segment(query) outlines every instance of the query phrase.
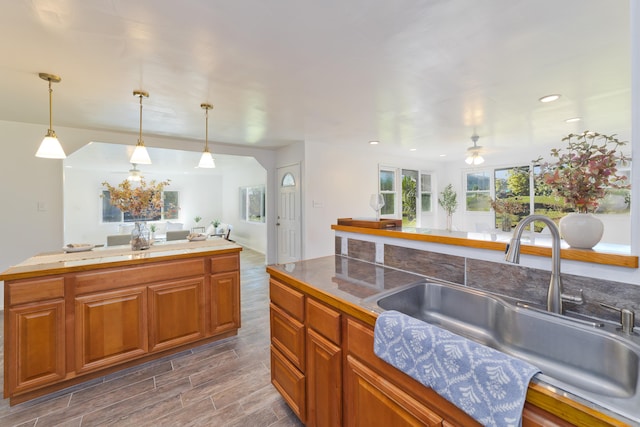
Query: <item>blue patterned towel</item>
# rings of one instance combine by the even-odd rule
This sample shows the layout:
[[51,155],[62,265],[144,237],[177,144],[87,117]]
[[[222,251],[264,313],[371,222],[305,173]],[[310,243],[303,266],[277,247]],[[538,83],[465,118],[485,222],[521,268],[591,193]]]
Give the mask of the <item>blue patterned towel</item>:
[[376,320],[374,350],[376,355],[385,361],[438,393],[485,426],[519,426],[529,381],[540,370],[526,362],[472,341],[393,310],[383,312]]

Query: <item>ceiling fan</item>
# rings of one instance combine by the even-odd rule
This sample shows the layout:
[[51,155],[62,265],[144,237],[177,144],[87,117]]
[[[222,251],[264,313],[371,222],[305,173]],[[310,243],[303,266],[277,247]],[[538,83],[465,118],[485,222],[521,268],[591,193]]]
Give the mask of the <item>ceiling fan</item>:
[[477,143],[479,136],[475,133],[470,137],[474,145],[467,149],[467,154],[465,162],[470,165],[478,165],[484,162],[484,159],[481,154],[483,146],[478,146]]
[[129,175],[126,179],[133,182],[138,182],[143,178],[142,173],[138,168],[137,170],[137,164],[133,163],[132,164],[132,169],[129,169]]

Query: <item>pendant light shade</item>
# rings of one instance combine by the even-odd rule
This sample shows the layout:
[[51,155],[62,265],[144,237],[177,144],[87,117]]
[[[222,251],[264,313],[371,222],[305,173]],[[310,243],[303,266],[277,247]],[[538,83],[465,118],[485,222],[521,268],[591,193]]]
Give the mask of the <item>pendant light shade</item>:
[[473,166],[482,164],[484,162],[484,158],[480,154],[482,148],[481,146],[477,146],[477,142],[480,136],[474,133],[471,138],[473,142],[473,146],[467,149],[467,156],[465,160],[466,163]]
[[36,157],[54,159],[62,159],[66,158],[66,155],[58,140],[52,125],[52,91],[51,83],[58,83],[62,79],[58,76],[46,73],[39,73],[39,77],[44,80],[48,81],[49,91],[49,128],[47,133],[40,145],[36,153]]
[[135,164],[150,164],[152,163],[143,141],[142,134],[142,98],[149,96],[148,92],[143,91],[139,90],[134,90],[133,95],[139,97],[140,107],[139,139],[132,155],[130,159],[130,163]]
[[215,162],[209,150],[208,145],[208,111],[214,107],[210,104],[204,103],[201,104],[201,108],[205,109],[206,122],[205,143],[205,147],[199,162],[198,168],[215,168]]

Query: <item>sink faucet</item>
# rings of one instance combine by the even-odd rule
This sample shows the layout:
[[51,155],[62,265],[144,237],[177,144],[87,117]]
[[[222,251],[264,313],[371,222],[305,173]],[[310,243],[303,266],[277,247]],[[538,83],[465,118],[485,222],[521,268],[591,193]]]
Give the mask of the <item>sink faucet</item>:
[[512,263],[519,264],[521,236],[526,226],[534,221],[540,221],[545,223],[548,227],[552,236],[552,264],[551,277],[547,297],[547,311],[560,314],[563,314],[562,303],[562,284],[560,274],[560,253],[561,241],[559,229],[551,219],[542,215],[529,215],[520,221],[514,230],[512,238],[505,252],[505,261]]

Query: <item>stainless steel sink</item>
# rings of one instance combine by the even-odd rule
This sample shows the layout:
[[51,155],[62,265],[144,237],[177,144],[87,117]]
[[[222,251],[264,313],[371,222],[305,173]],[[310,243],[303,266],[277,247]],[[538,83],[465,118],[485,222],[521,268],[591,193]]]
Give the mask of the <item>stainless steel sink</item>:
[[375,310],[395,310],[448,330],[527,361],[539,368],[543,372],[535,376],[538,380],[576,395],[635,421],[640,423],[640,340],[616,332],[616,326],[576,321],[563,316],[529,309],[518,306],[512,301],[463,286],[425,281],[392,290],[376,296],[366,301]]

